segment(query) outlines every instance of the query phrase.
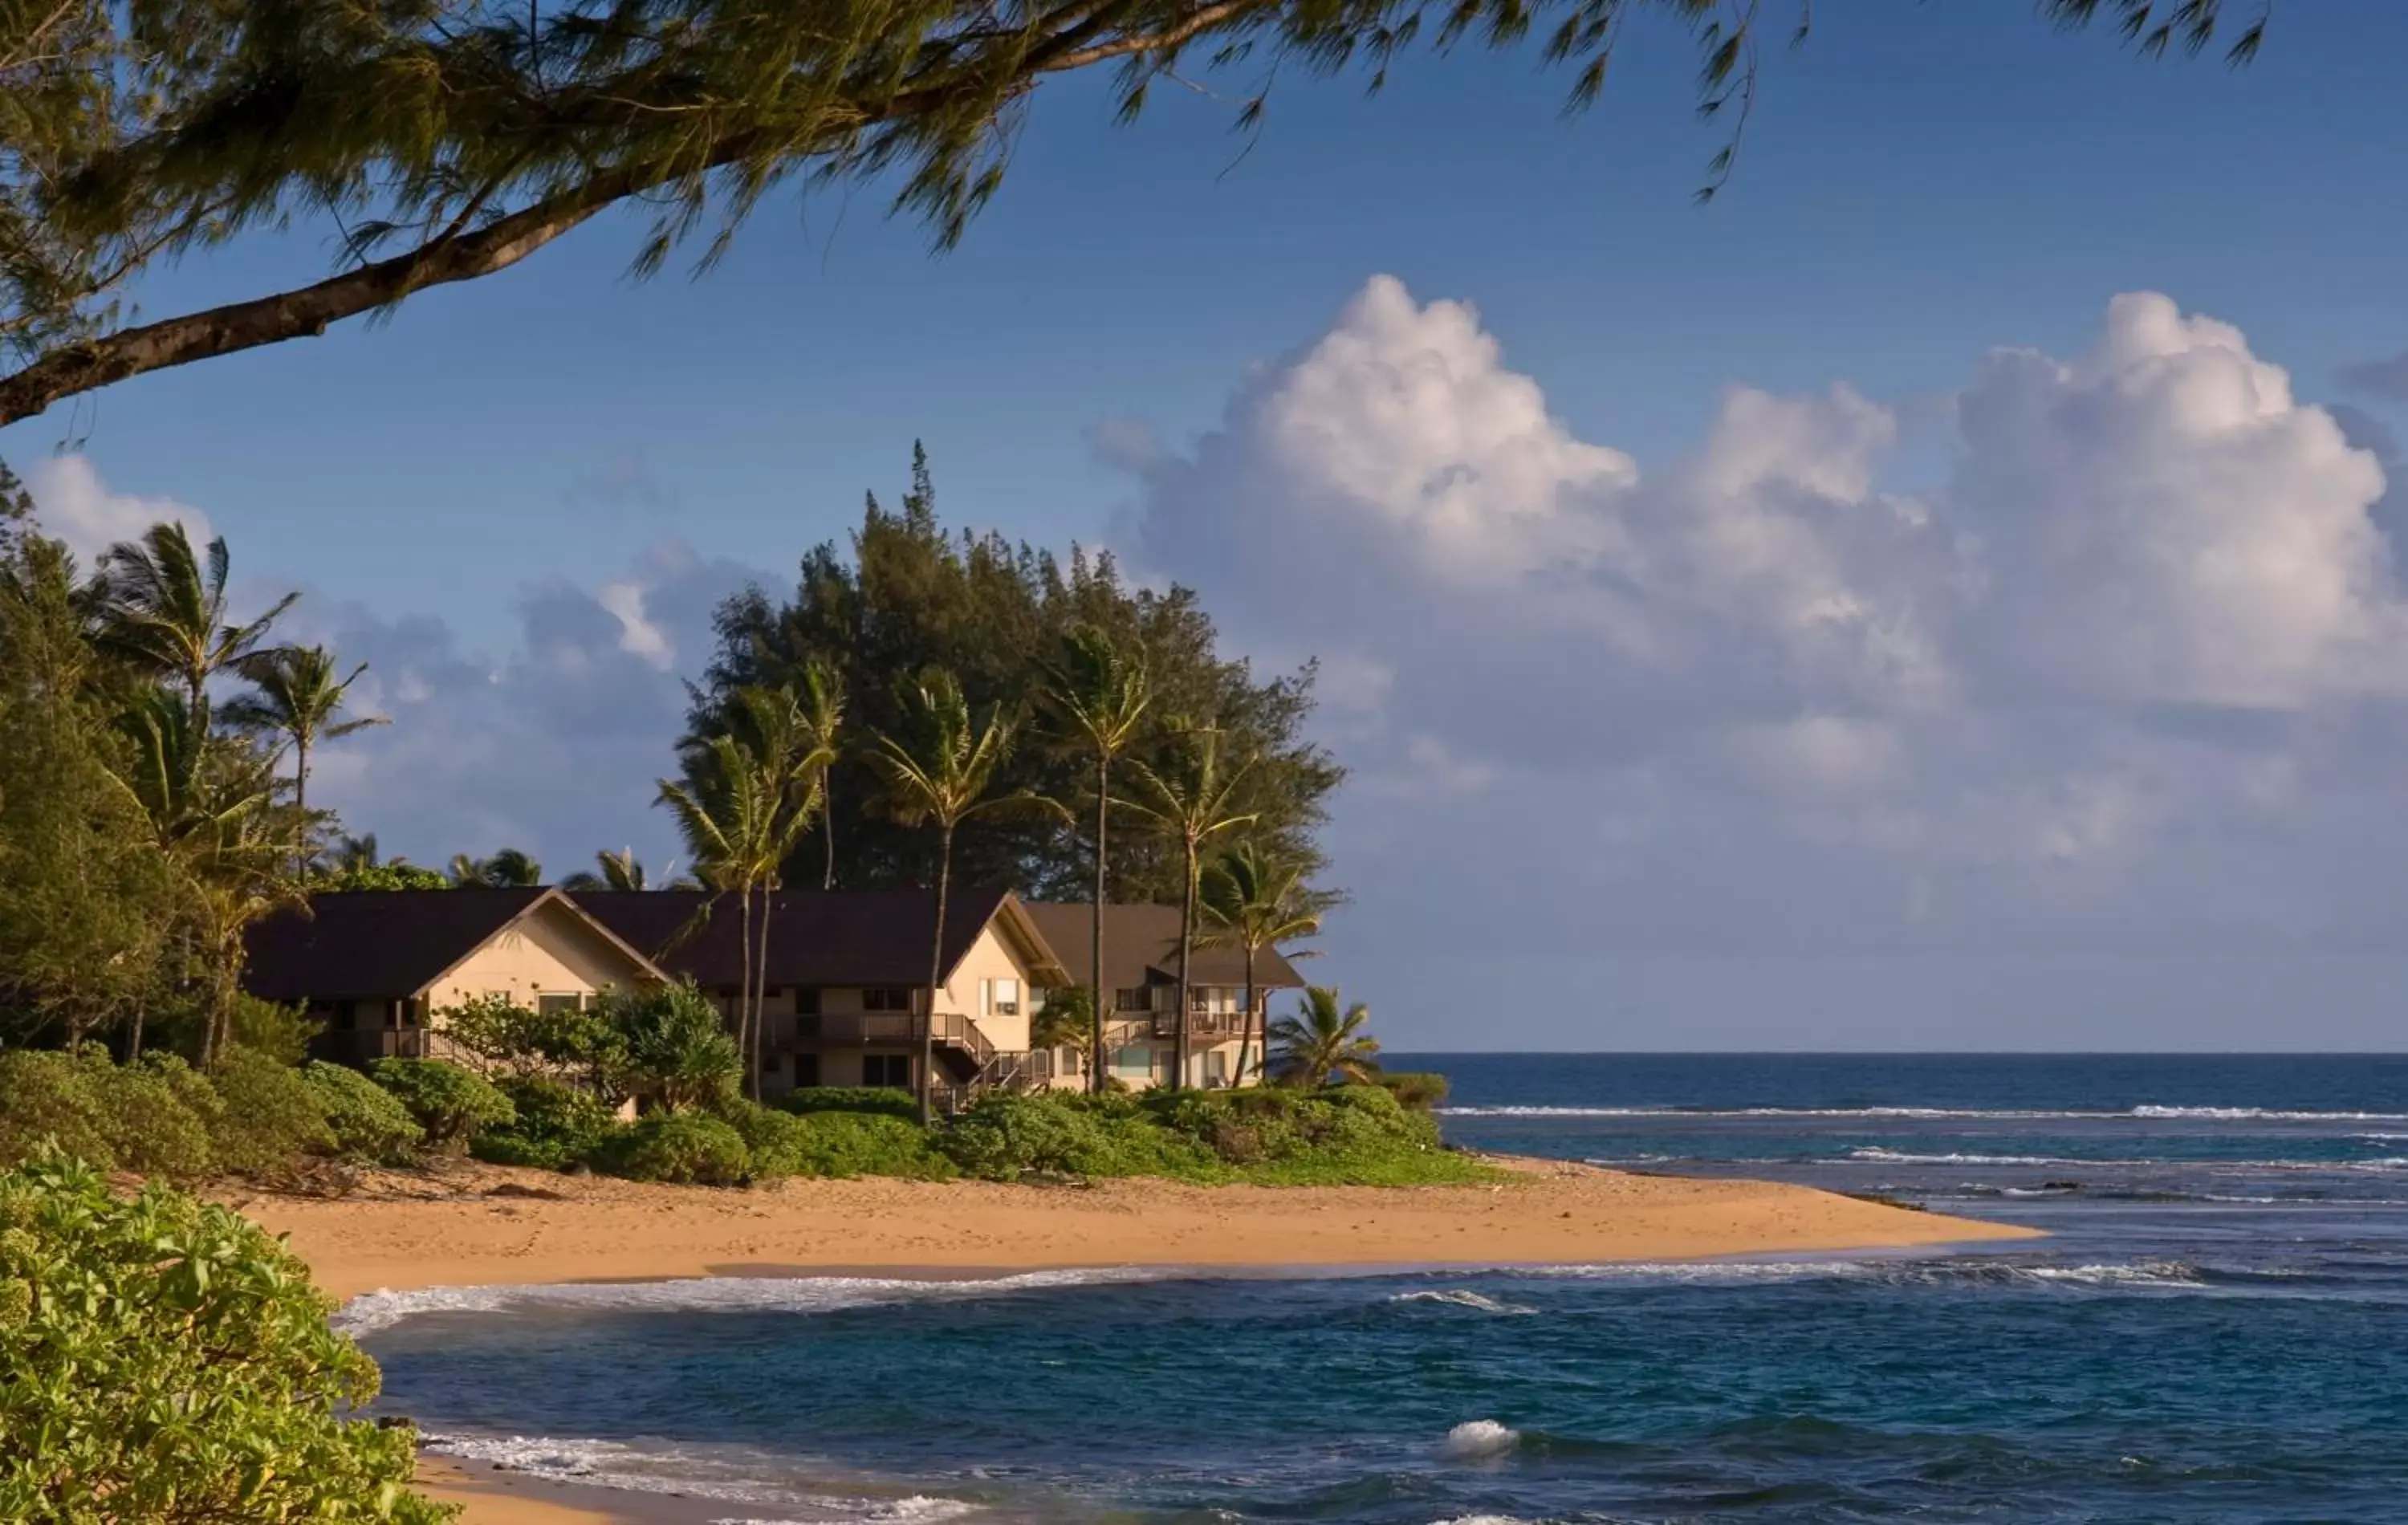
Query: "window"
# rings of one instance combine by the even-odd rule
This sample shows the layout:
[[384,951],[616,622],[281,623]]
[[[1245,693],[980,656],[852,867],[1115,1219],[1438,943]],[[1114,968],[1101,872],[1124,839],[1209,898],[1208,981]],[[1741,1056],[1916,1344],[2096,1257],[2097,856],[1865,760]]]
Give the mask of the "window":
[[585,998],[579,993],[541,993],[537,997],[537,1010],[539,1014],[549,1015],[560,1013],[580,1011],[583,1008]]
[[795,1011],[797,1015],[816,1016],[822,1014],[822,990],[818,987],[799,987],[795,994]]
[[1213,1049],[1204,1054],[1204,1084],[1208,1086],[1226,1086],[1228,1083],[1228,1057],[1223,1050]]
[[864,1083],[867,1086],[908,1089],[911,1087],[911,1060],[908,1055],[873,1055],[864,1056]]
[[867,987],[862,991],[862,1009],[866,1012],[910,1012],[912,1008],[912,990],[909,987]]
[[1118,989],[1115,993],[1115,1008],[1120,1011],[1146,1012],[1152,1009],[1151,992],[1150,987],[1142,986]]
[[1154,1049],[1151,1044],[1125,1045],[1114,1050],[1111,1057],[1111,1069],[1114,1075],[1125,1080],[1146,1078],[1153,1076]]
[[821,1056],[813,1053],[799,1053],[794,1056],[796,1066],[796,1086],[800,1087],[815,1087],[821,1086]]
[[982,1013],[988,1014],[1015,1015],[1020,1012],[1020,982],[1015,978],[996,978],[982,982]]

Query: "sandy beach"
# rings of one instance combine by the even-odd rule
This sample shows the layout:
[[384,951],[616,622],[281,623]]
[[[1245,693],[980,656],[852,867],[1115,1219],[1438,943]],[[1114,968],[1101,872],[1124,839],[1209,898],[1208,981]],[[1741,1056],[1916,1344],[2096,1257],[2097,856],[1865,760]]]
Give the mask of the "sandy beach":
[[[437,1172],[365,1173],[340,1197],[237,1194],[232,1204],[289,1241],[335,1296],[427,1287],[838,1272],[930,1275],[1104,1266],[1268,1267],[1570,1263],[1918,1247],[2030,1237],[2030,1230],[1909,1210],[1777,1183],[1642,1175],[1558,1162],[1500,1160],[1516,1177],[1504,1185],[1404,1188],[1191,1187],[1148,1179],[1050,1187],[873,1180],[790,1182],[753,1191],[710,1191],[460,1164]],[[440,1496],[467,1503],[470,1525],[595,1525],[598,1521],[674,1518],[651,1500],[619,1502],[498,1474],[466,1473],[430,1458],[426,1477]]]

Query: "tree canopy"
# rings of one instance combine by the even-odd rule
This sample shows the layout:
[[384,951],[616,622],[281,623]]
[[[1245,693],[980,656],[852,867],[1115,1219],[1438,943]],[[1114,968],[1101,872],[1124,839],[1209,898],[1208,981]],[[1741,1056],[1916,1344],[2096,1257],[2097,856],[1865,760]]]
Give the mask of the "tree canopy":
[[[1025,736],[993,776],[993,793],[1040,797],[1091,817],[1095,799],[1093,752],[1038,704],[1058,654],[1077,630],[1099,631],[1142,659],[1154,698],[1125,755],[1135,765],[1175,771],[1183,717],[1215,723],[1225,756],[1250,760],[1241,809],[1256,816],[1252,833],[1269,852],[1318,865],[1315,835],[1344,770],[1306,733],[1313,708],[1313,667],[1267,678],[1219,653],[1218,633],[1192,590],[1130,588],[1111,556],[1074,550],[1068,561],[996,536],[948,532],[939,521],[924,453],[915,455],[912,488],[894,511],[870,499],[848,550],[824,542],[803,558],[795,593],[782,601],[755,587],[727,600],[717,612],[718,647],[693,696],[689,727],[697,741],[726,732],[735,696],[749,685],[785,685],[814,661],[840,683],[853,737],[907,732],[901,695],[924,668],[952,673],[971,711],[1029,716]],[[954,844],[954,878],[1044,899],[1082,899],[1093,885],[1088,841],[1070,816],[1033,812],[963,822]],[[929,833],[856,811],[836,830],[835,883],[845,889],[934,883],[936,846]],[[1122,829],[1110,842],[1111,882],[1116,899],[1176,900],[1183,891],[1183,853],[1156,831]],[[864,745],[845,747],[828,770],[833,798],[856,803],[880,797],[887,782]],[[825,821],[815,822],[784,878],[791,884],[822,882]]]
[[[1629,20],[1653,15],[1687,28],[1697,51],[1699,110],[1726,125],[1706,192],[1726,175],[1754,93],[1761,40],[1805,36],[1812,0],[563,0],[508,7],[482,0],[294,0],[260,7],[205,0],[0,0],[0,426],[131,376],[316,334],[343,320],[388,310],[420,290],[502,271],[615,206],[640,201],[651,214],[632,263],[639,275],[657,271],[683,246],[707,267],[762,200],[787,183],[876,182],[947,246],[999,188],[1014,139],[1040,83],[1076,70],[1113,65],[1120,118],[1135,116],[1158,82],[1191,83],[1185,70],[1230,79],[1240,125],[1256,124],[1280,71],[1357,75],[1375,92],[1412,49],[1527,48],[1570,74],[1567,104],[1576,109],[1598,96]],[[341,232],[336,270],[308,286],[258,291],[208,310],[129,321],[126,295],[146,266],[299,221],[324,220]],[[2219,0],[2038,0],[2042,17],[2071,28],[2106,19],[2143,51],[2200,50],[2219,40],[2236,64],[2254,55],[2265,33],[2265,3]]]

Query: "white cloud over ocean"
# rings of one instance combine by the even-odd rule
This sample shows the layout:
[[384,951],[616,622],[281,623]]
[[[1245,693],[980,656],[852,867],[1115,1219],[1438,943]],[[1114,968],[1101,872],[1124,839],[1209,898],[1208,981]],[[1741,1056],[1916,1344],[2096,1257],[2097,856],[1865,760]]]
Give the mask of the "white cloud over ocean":
[[[1973,357],[1951,400],[1948,469],[1916,492],[1896,487],[1899,411],[1842,383],[1797,396],[1730,386],[1696,451],[1666,460],[1573,430],[1463,303],[1421,300],[1385,276],[1369,281],[1318,339],[1240,384],[1218,425],[1185,447],[1123,455],[1140,495],[1123,521],[1144,565],[1199,586],[1226,626],[1268,648],[1320,651],[1350,692],[1344,722],[1360,783],[1340,811],[1340,834],[1372,853],[1346,874],[1379,886],[1363,919],[1401,946],[1464,925],[1551,946],[2229,943],[2378,936],[2395,943],[2408,835],[2394,825],[2393,750],[2408,696],[2408,611],[2378,517],[2384,466],[2231,327],[2149,292],[2115,296],[2084,353],[2061,358],[2015,348]],[[1447,888],[1417,898],[1414,854]]]

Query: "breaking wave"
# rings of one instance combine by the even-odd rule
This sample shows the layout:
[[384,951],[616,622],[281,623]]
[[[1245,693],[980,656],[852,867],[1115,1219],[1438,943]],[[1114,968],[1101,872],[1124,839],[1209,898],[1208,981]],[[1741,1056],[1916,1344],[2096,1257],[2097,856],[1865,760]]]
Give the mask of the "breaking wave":
[[1440,1446],[1440,1454],[1451,1459],[1465,1460],[1498,1456],[1510,1451],[1519,1443],[1520,1435],[1517,1431],[1495,1420],[1480,1419],[1455,1425],[1449,1431]]
[[732,1276],[624,1283],[588,1283],[445,1287],[360,1294],[347,1302],[335,1316],[336,1327],[355,1336],[381,1330],[416,1316],[436,1313],[494,1313],[534,1310],[815,1313],[896,1302],[958,1300],[1078,1285],[1174,1279],[1183,1272],[1159,1267],[1035,1272],[985,1279],[940,1280],[829,1276],[777,1277]]
[[424,1441],[429,1449],[451,1458],[551,1481],[635,1492],[684,1496],[776,1509],[775,1518],[751,1516],[722,1518],[713,1525],[935,1525],[980,1511],[981,1505],[961,1500],[915,1494],[881,1498],[816,1493],[778,1488],[745,1473],[760,1471],[757,1458],[653,1446],[645,1447],[600,1439],[431,1434]]
[[1503,1302],[1467,1288],[1412,1290],[1395,1294],[1387,1301],[1397,1303],[1431,1303],[1460,1307],[1499,1316],[1527,1316],[1536,1314],[1538,1309]]

